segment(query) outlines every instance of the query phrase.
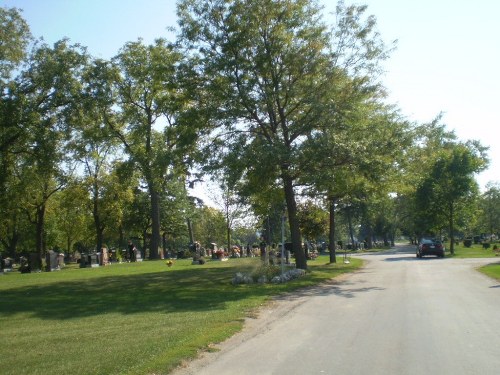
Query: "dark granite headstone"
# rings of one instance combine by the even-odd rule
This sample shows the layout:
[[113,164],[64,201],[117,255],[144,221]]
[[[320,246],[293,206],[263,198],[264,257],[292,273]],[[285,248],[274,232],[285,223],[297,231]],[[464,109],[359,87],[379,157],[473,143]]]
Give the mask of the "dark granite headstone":
[[88,259],[88,255],[85,253],[81,253],[80,262],[80,268],[85,268],[87,267]]
[[37,253],[29,253],[28,261],[30,269],[34,272],[41,271],[42,269],[42,264],[40,255]]
[[59,269],[58,266],[58,253],[52,250],[49,250],[46,255],[46,271],[51,272]]
[[31,268],[29,262],[27,258],[23,256],[20,257],[20,262],[19,271],[22,273],[29,273],[31,272]]
[[97,253],[92,253],[90,256],[90,267],[94,268],[95,267],[99,267],[99,257]]

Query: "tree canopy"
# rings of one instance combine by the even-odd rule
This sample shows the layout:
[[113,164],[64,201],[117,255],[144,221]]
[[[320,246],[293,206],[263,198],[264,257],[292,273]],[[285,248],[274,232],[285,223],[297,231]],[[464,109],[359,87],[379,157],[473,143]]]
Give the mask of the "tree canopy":
[[[383,63],[393,49],[379,36],[375,17],[366,14],[366,6],[338,3],[334,17],[326,18],[316,0],[271,1],[263,0],[179,0],[177,9],[179,33],[173,42],[159,38],[149,45],[140,40],[127,42],[115,57],[108,60],[91,57],[84,46],[62,39],[51,46],[33,38],[19,9],[0,8],[0,203],[0,251],[13,255],[35,251],[40,258],[51,248],[61,248],[68,252],[98,250],[105,245],[123,249],[127,239],[140,240],[151,260],[192,242],[251,245],[250,241],[281,242],[281,222],[285,214],[297,268],[308,268],[302,241],[328,241],[331,262],[335,262],[336,243],[344,238],[353,243],[366,240],[368,247],[375,239],[393,240],[398,230],[412,237],[446,230],[451,239],[468,231],[499,232],[497,187],[493,184],[480,196],[474,176],[488,165],[486,150],[478,141],[461,141],[441,123],[440,115],[429,124],[410,123],[397,107],[386,102],[383,81]],[[224,207],[216,210],[191,196],[191,189],[212,176],[222,182]],[[238,223],[239,215],[257,219]]]

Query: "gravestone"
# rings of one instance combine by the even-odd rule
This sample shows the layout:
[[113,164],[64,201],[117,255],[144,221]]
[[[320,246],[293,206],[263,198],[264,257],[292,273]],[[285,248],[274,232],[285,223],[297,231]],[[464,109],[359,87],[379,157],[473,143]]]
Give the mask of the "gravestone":
[[49,250],[46,254],[46,271],[49,272],[54,271],[59,269],[58,266],[58,253],[52,250]]
[[3,259],[3,270],[6,271],[12,271],[13,261],[13,259],[9,257]]
[[99,257],[97,253],[93,253],[89,255],[90,261],[90,267],[95,268],[95,267],[99,267]]
[[57,264],[59,269],[63,268],[65,265],[65,254],[63,253],[59,253],[57,256]]
[[20,264],[19,271],[22,273],[30,273],[32,269],[29,262],[27,258],[23,256],[21,256],[20,259]]
[[42,263],[40,255],[37,253],[29,253],[28,256],[27,262],[29,265],[30,270],[34,272],[37,272],[42,270]]
[[142,262],[143,261],[141,252],[138,248],[135,252],[136,261],[138,262]]
[[80,268],[85,268],[87,267],[88,259],[88,255],[85,253],[81,253],[80,262]]

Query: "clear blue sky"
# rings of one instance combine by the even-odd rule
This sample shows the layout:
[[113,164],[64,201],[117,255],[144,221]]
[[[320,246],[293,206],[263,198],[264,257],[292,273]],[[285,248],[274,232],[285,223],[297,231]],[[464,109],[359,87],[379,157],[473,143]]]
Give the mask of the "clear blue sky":
[[[431,121],[440,111],[444,113],[443,122],[463,140],[477,139],[490,148],[491,166],[477,178],[482,187],[489,181],[500,182],[500,112],[496,107],[499,103],[500,74],[498,70],[500,66],[500,22],[496,19],[500,13],[500,1],[496,0],[379,0],[361,0],[354,3],[368,5],[368,13],[377,16],[379,32],[386,41],[398,40],[397,49],[385,66],[387,72],[383,80],[390,93],[389,101],[398,105],[409,119],[421,122]],[[115,55],[123,44],[141,37],[148,43],[159,37],[170,37],[166,27],[176,25],[175,0],[0,0],[0,6],[21,8],[34,36],[44,38],[46,42],[52,43],[64,37],[88,47],[90,53],[97,57],[108,58]],[[336,1],[321,0],[327,11],[333,9]]]

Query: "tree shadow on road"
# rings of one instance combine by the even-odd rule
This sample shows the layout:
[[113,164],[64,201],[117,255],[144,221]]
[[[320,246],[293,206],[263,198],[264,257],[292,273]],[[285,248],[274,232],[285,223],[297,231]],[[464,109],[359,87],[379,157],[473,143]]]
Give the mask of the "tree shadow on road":
[[348,282],[340,282],[333,280],[321,284],[295,291],[291,294],[287,294],[275,297],[276,301],[285,300],[290,301],[308,297],[319,296],[329,296],[334,295],[346,298],[355,298],[357,294],[375,291],[380,291],[385,290],[385,288],[377,287],[349,287],[356,284]]
[[435,260],[433,261],[440,260],[444,260],[447,258],[432,257],[428,257],[418,258],[414,255],[412,256],[405,256],[399,257],[385,258],[384,261],[389,262],[409,261],[414,262],[419,262],[428,261]]

